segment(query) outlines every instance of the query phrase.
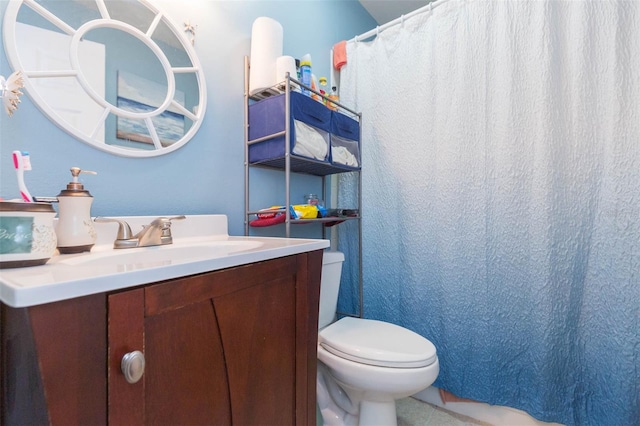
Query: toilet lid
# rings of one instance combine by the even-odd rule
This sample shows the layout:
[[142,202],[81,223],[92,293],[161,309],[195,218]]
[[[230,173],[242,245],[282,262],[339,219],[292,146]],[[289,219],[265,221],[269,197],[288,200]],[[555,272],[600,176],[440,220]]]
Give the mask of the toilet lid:
[[414,368],[428,366],[437,360],[436,348],[429,340],[410,330],[390,323],[374,320],[346,317],[323,329],[319,334],[319,343],[323,348],[337,356],[364,364],[387,367],[406,368]]

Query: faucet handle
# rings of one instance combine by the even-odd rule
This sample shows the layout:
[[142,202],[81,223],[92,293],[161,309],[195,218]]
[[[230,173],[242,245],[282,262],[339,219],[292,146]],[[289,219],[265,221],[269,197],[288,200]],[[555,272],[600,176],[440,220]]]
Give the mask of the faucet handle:
[[172,242],[171,225],[173,220],[179,220],[186,219],[186,216],[180,215],[181,216],[169,217],[171,218],[163,217],[158,218],[153,222],[157,221],[160,222],[162,233],[161,237],[163,244],[171,244]]
[[116,240],[128,240],[132,238],[132,233],[131,229],[129,225],[126,221],[112,218],[102,217],[96,217],[93,222],[102,223],[114,222],[119,224]]
[[114,222],[119,224],[117,235],[112,246],[116,249],[130,248],[137,247],[138,243],[137,239],[132,236],[132,232],[130,226],[126,221],[122,220],[104,217],[96,217],[94,220],[95,222],[102,223]]
[[158,217],[151,222],[152,224],[159,225],[169,225],[170,227],[171,221],[175,220],[186,219],[186,216],[182,215],[181,216],[171,217]]

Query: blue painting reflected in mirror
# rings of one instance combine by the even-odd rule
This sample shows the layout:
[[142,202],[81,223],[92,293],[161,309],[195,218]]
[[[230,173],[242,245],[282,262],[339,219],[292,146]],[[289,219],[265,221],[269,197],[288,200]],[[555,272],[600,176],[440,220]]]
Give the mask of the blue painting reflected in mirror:
[[[156,110],[163,102],[166,96],[167,85],[158,83],[125,71],[118,71],[117,98],[117,107],[127,111],[142,113]],[[152,117],[152,122],[159,139],[163,147],[169,146],[179,140],[185,134],[185,116],[171,105],[161,114]],[[142,119],[133,119],[117,116],[116,135],[117,139],[126,141],[154,145],[146,122]],[[173,100],[183,106],[185,105],[185,93],[176,89]]]

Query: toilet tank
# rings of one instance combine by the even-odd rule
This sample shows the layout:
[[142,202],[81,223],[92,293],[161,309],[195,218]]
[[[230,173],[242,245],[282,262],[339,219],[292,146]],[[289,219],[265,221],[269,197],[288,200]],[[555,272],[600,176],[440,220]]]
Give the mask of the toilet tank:
[[319,329],[323,328],[332,323],[336,319],[337,303],[340,284],[342,265],[345,258],[343,253],[338,251],[325,251],[323,255],[323,262],[321,278],[320,298],[319,307]]

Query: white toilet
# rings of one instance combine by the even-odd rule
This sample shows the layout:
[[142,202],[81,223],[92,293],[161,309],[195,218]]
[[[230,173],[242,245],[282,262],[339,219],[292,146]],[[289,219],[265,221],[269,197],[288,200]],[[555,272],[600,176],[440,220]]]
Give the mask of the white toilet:
[[341,272],[344,254],[336,251],[325,251],[323,258],[320,301],[318,347],[317,398],[324,425],[395,426],[397,422],[395,401],[414,394],[430,386],[438,376],[439,364],[435,346],[428,340],[418,334],[399,326],[381,321],[348,317],[335,321]]

